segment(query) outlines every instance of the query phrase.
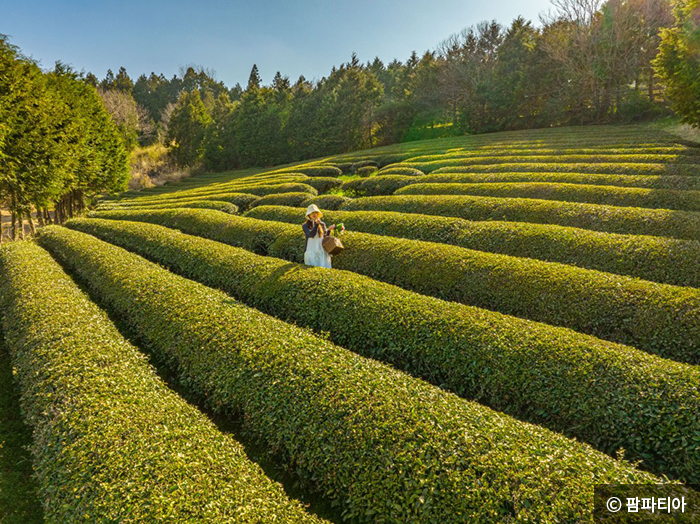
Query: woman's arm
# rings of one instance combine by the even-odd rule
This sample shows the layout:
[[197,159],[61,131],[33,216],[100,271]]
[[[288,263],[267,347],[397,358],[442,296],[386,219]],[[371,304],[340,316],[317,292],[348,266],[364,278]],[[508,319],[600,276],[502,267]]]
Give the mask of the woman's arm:
[[318,232],[318,224],[314,223],[312,227],[308,227],[308,223],[304,223],[302,227],[305,233],[307,239],[309,238],[313,238]]

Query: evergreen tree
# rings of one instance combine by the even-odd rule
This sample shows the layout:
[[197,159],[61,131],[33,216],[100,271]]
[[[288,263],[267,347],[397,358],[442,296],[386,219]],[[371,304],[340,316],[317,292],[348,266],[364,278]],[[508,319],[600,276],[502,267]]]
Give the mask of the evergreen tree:
[[662,30],[660,49],[654,64],[659,76],[666,87],[668,96],[675,111],[682,117],[683,121],[696,127],[700,126],[700,0],[675,0],[673,7],[675,22],[673,27]]
[[183,91],[180,96],[171,116],[168,127],[167,138],[171,142],[173,147],[172,151],[175,161],[182,166],[191,166],[195,164],[202,158],[205,133],[211,119],[204,106],[198,89],[191,92]]

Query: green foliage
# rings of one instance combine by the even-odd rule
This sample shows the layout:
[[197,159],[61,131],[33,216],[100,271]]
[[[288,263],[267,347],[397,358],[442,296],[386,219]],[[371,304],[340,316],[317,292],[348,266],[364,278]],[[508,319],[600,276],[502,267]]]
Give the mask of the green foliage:
[[408,167],[402,167],[391,164],[381,169],[378,174],[381,175],[393,175],[416,176],[421,176],[425,175],[423,172],[417,169]]
[[374,166],[365,166],[356,169],[355,174],[361,177],[365,178],[370,176],[376,172],[377,172],[377,168]]
[[367,167],[374,167],[376,171],[379,167],[379,163],[374,160],[362,160],[364,161],[354,162],[350,167],[350,172],[355,173],[360,169]]
[[310,177],[337,177],[342,175],[342,171],[337,167],[329,165],[316,165],[314,166],[307,166],[295,167],[293,168],[294,172],[298,172],[306,175]]
[[0,201],[6,201],[12,213],[25,215],[33,208],[44,208],[65,198],[70,198],[72,213],[74,204],[78,210],[87,199],[99,192],[124,190],[128,179],[127,156],[116,127],[103,106],[95,88],[82,81],[71,69],[57,62],[54,72],[43,73],[36,64],[20,55],[18,50],[0,35],[0,147]]
[[[584,518],[591,513],[590,493],[594,484],[630,482],[657,483],[662,480],[542,428],[523,423],[472,402],[468,402],[371,359],[361,357],[312,334],[235,302],[223,293],[179,277],[136,256],[84,234],[52,227],[41,236],[41,241],[94,292],[107,307],[137,332],[145,345],[176,367],[191,389],[219,410],[242,411],[246,430],[268,448],[276,450],[303,477],[340,506],[346,519],[377,522],[431,522],[500,521],[514,518],[565,521]],[[321,268],[298,270],[326,276]],[[556,499],[557,505],[536,503]]]
[[700,18],[697,14],[700,10],[700,0],[674,0],[672,4],[675,21],[673,27],[663,28],[661,32],[661,41],[658,54],[653,63],[656,71],[666,88],[666,93],[675,111],[681,116],[683,121],[700,128]]
[[416,181],[413,177],[404,175],[381,175],[368,178],[362,178],[350,180],[343,184],[342,189],[352,191],[359,196],[368,196],[391,195],[397,190]]
[[[587,441],[610,454],[624,446],[628,458],[642,459],[645,467],[695,482],[698,478],[698,465],[687,457],[700,457],[691,435],[700,429],[700,422],[690,408],[699,402],[700,370],[566,330],[426,297],[344,271],[306,271],[277,259],[260,257],[247,251],[151,224],[102,220],[78,220],[67,223],[71,227],[136,252],[184,276],[228,292],[249,305],[293,323],[329,333],[334,342],[366,356],[382,360],[468,398]],[[312,288],[315,308],[309,308],[305,296]],[[333,311],[332,323],[317,311]],[[673,421],[672,427],[657,424],[662,417]]]
[[3,326],[21,394],[22,407],[35,435],[31,450],[47,522],[66,522],[102,520],[126,522],[198,520],[224,522],[297,521],[319,522],[293,501],[249,459],[241,445],[218,430],[214,424],[165,385],[143,355],[122,337],[105,313],[90,300],[47,253],[32,243],[14,243],[0,249],[1,287]]
[[579,202],[628,207],[678,209],[688,211],[700,211],[700,191],[661,189],[653,189],[577,184],[538,182],[513,182],[501,183],[492,182],[488,183],[417,183],[395,190],[395,195],[472,195],[502,197],[513,197],[552,200],[563,202]]
[[[233,203],[225,201],[207,200],[178,200],[171,202],[166,201],[161,203],[152,203],[139,205],[129,206],[128,209],[161,209],[188,208],[211,209],[231,214],[237,214],[239,210],[238,206]],[[124,209],[124,206],[106,204],[102,204],[97,207],[98,210]],[[258,198],[256,197],[250,200],[251,203],[257,202]]]
[[310,185],[303,183],[285,183],[283,184],[263,184],[252,186],[242,187],[240,188],[250,194],[261,196],[272,195],[286,193],[309,193],[315,196],[318,192],[315,188]]
[[192,166],[202,159],[204,148],[204,139],[207,126],[211,123],[211,119],[202,101],[198,89],[191,92],[184,91],[180,96],[170,118],[168,125],[167,139],[173,142],[172,154],[176,162],[182,166]]
[[303,202],[310,198],[317,198],[313,193],[303,192],[287,192],[285,193],[274,193],[263,196],[258,200],[251,204],[251,208],[257,207],[259,205],[271,205],[294,206],[301,206]]
[[6,523],[31,524],[44,522],[42,509],[38,496],[38,487],[35,479],[32,475],[31,458],[27,449],[31,445],[32,439],[31,431],[24,421],[20,409],[19,396],[13,376],[11,364],[2,333],[0,328],[0,522]]
[[[557,162],[554,157],[550,163],[537,163],[517,162],[509,163],[504,160],[498,163],[469,165],[468,170],[473,173],[502,172],[568,172],[603,174],[658,175],[696,176],[698,170],[698,165],[693,163],[684,164],[662,163],[573,163]],[[449,159],[427,162],[410,162],[410,167],[416,167],[427,173],[465,172],[465,166],[459,159],[455,160]]]
[[[700,260],[700,242],[652,236],[622,235],[551,225],[496,221],[470,221],[458,218],[394,212],[368,211],[339,211],[323,215],[327,223],[343,222],[348,230],[404,238],[444,243],[477,250],[561,263],[668,284],[700,288],[700,267],[688,261]],[[296,224],[305,209],[284,207],[266,206],[249,211],[246,215],[256,219],[273,220]],[[339,208],[319,203],[325,196],[304,202],[302,207],[315,202],[322,209],[334,210]]]
[[562,202],[533,199],[443,195],[437,196],[415,195],[397,195],[388,197],[370,197],[352,200],[344,206],[342,210],[355,211],[388,211],[457,217],[469,220],[492,220],[552,224],[614,233],[657,236],[700,241],[700,217],[697,213],[671,210],[630,208],[590,204]]
[[470,173],[465,167],[464,172],[435,172],[415,180],[411,183],[480,183],[503,182],[546,182],[576,184],[585,184],[624,187],[637,187],[653,189],[674,189],[681,190],[685,189],[700,190],[700,177],[694,176],[635,175],[615,175],[576,173],[548,173],[540,172],[530,173],[526,172],[504,173]]
[[[336,210],[350,200],[350,198],[344,196],[331,194],[332,195],[325,195],[309,198],[301,203],[301,207],[307,207],[312,204],[316,204],[321,210]],[[297,220],[293,220],[298,223],[298,217],[303,215],[297,215]]]
[[[700,319],[697,312],[700,307],[700,290],[666,285],[564,265],[471,250],[448,245],[346,231],[343,244],[353,247],[334,257],[333,267],[345,269],[424,294],[572,329],[608,340],[630,345],[646,351],[683,362],[700,363]],[[254,252],[302,262],[304,239],[299,226],[263,221],[202,210],[154,211],[102,211],[97,217],[150,222],[177,228],[184,232],[247,248]]]
[[343,181],[337,178],[331,177],[319,177],[317,178],[310,178],[304,182],[313,187],[317,190],[319,194],[326,193],[331,190],[341,187],[343,185]]

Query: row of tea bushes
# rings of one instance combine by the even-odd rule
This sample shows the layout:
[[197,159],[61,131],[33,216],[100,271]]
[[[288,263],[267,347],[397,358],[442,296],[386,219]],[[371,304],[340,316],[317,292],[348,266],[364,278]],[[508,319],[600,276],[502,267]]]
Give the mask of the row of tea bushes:
[[[647,164],[613,163],[576,163],[553,162],[549,163],[504,163],[484,165],[469,165],[469,172],[573,172],[599,174],[659,175],[696,176],[700,167],[696,164]],[[456,161],[444,160],[432,162],[428,164],[410,165],[426,172],[444,173],[449,172],[463,172],[466,168]]]
[[36,480],[32,473],[31,456],[28,450],[32,443],[32,434],[30,428],[25,424],[21,412],[19,394],[13,376],[13,370],[2,332],[2,322],[0,317],[0,523],[39,524],[44,522],[42,507],[38,495],[38,488]]
[[238,207],[240,211],[244,211],[250,208],[252,204],[262,197],[246,193],[226,192],[210,195],[203,195],[196,198],[196,200],[186,199],[170,199],[159,201],[158,203],[142,202],[138,200],[115,205],[110,202],[99,203],[97,211],[111,209],[123,210],[141,208],[150,208],[154,209],[171,207],[189,207],[180,205],[181,202],[189,202],[193,201],[200,202],[228,202]]
[[[346,250],[332,261],[335,268],[345,269],[424,294],[572,329],[608,340],[622,343],[681,362],[700,363],[700,290],[656,283],[554,263],[471,250],[449,245],[346,231]],[[131,211],[98,212],[97,217],[149,222],[176,228],[189,233],[297,262],[303,262],[304,237],[299,226],[228,215],[206,210]]]
[[648,235],[700,241],[700,213],[671,210],[630,208],[593,204],[554,201],[535,199],[450,195],[433,196],[425,195],[396,195],[352,199],[340,209],[350,211],[388,211],[456,217],[476,221],[492,220],[560,225],[599,231],[635,235]]
[[371,359],[364,358],[301,329],[236,302],[223,293],[175,275],[135,255],[80,232],[50,226],[39,239],[73,273],[154,352],[174,365],[191,390],[222,411],[242,412],[245,430],[267,449],[275,450],[293,469],[341,507],[345,519],[370,522],[494,522],[515,519],[559,522],[580,520],[590,515],[593,484],[630,482],[655,483],[661,480],[578,442],[464,400]]
[[125,206],[102,204],[96,209],[100,210],[121,209],[127,208],[130,209],[159,209],[188,208],[211,209],[231,214],[236,214],[239,210],[238,206],[230,202],[213,200],[191,200],[178,200],[170,202]]
[[[684,161],[695,162],[700,160],[700,148],[690,148],[678,145],[672,146],[653,146],[641,147],[633,146],[614,148],[591,147],[587,148],[552,148],[547,145],[539,146],[531,144],[525,146],[519,145],[511,146],[503,143],[475,149],[462,148],[450,151],[444,156],[466,158],[495,157],[530,157],[534,156],[565,157],[574,155],[586,159],[592,156],[600,158],[605,162],[607,158],[633,155],[639,158],[653,159],[654,162]],[[426,155],[419,157],[411,157],[411,160],[432,160],[439,159],[432,155]],[[589,160],[580,160],[585,163]]]
[[248,459],[242,446],[221,432],[199,412],[168,389],[140,352],[123,338],[106,315],[78,287],[45,251],[31,242],[14,243],[0,249],[1,287],[3,325],[22,395],[22,406],[35,435],[32,453],[47,522],[129,522],[197,520],[215,522],[320,522],[287,497],[281,486],[267,478],[259,467]]
[[287,193],[276,193],[267,195],[262,197],[249,206],[252,208],[262,205],[300,206],[306,201],[311,198],[316,198],[315,194],[307,192],[291,192]]
[[576,184],[537,182],[521,182],[493,183],[417,183],[396,190],[394,194],[399,195],[467,195],[539,199],[597,204],[627,207],[656,208],[692,211],[700,211],[700,191],[660,189],[653,189]]
[[367,178],[360,178],[347,181],[342,186],[343,190],[359,196],[370,196],[391,195],[397,190],[403,187],[416,182],[416,178],[411,176],[403,175],[383,175]]
[[[578,438],[610,454],[625,447],[628,459],[643,460],[643,467],[693,482],[700,480],[700,454],[692,436],[700,429],[700,422],[693,409],[700,401],[700,368],[673,362],[567,330],[427,297],[345,271],[308,268],[155,225],[137,222],[77,219],[66,225],[137,253],[181,275],[222,290],[267,313],[329,335],[334,342],[366,356],[383,360],[465,397]],[[673,420],[672,425],[658,424],[661,419]],[[308,296],[313,295],[313,307],[309,307]],[[325,312],[333,312],[331,322]]]
[[[335,211],[336,207],[318,197],[301,204],[306,206],[313,201],[324,211],[324,221],[328,224],[343,222],[348,230],[411,239],[444,243],[477,250],[574,265],[579,267],[635,277],[656,282],[681,286],[700,287],[700,265],[689,262],[700,260],[700,242],[652,236],[614,234],[553,225],[494,221],[470,221],[458,218],[416,214],[374,211]],[[298,224],[306,209],[279,206],[261,206],[246,212],[248,217]],[[347,199],[337,202],[341,206]]]
[[506,173],[471,173],[466,172],[452,173],[434,173],[415,180],[410,183],[476,183],[507,182],[543,182],[598,185],[624,187],[636,187],[653,189],[700,190],[700,177],[696,176],[623,175],[575,173],[530,173],[526,172]]
[[510,163],[526,163],[533,164],[544,163],[595,164],[599,163],[608,164],[664,164],[677,163],[700,164],[700,157],[687,155],[669,154],[609,154],[588,153],[584,154],[563,154],[558,152],[551,154],[524,154],[520,151],[516,151],[511,154],[489,155],[474,155],[469,152],[455,152],[442,155],[427,155],[410,158],[409,162],[428,162],[448,160],[454,160],[465,166]]
[[323,210],[337,210],[351,200],[350,198],[335,194],[328,194],[309,198],[301,203],[304,212],[297,214],[295,219],[293,222],[299,222],[305,215],[305,208],[312,204],[316,205]]

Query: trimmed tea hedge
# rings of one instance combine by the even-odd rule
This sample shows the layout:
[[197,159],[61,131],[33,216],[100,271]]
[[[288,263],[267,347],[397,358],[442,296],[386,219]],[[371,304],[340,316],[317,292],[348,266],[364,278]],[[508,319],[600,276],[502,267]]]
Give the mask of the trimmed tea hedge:
[[[469,172],[572,172],[602,174],[658,175],[697,176],[700,166],[696,164],[650,164],[606,163],[571,163],[558,162],[554,163],[504,163],[485,165],[469,165]],[[427,164],[412,165],[412,163],[407,163],[409,167],[419,168],[425,172],[445,173],[450,172],[463,172],[465,169],[464,165],[457,165],[455,161],[446,160]]]
[[22,395],[22,407],[35,434],[32,452],[47,522],[101,521],[130,522],[194,520],[224,522],[319,521],[286,496],[281,486],[267,478],[260,467],[250,461],[241,445],[218,430],[207,418],[170,390],[147,363],[147,359],[122,337],[104,312],[94,305],[48,254],[31,242],[15,243],[0,249],[3,325]]
[[313,187],[304,183],[287,183],[283,184],[263,185],[245,187],[244,190],[251,195],[264,196],[281,193],[297,193],[301,192],[308,193],[315,195],[319,192]]
[[339,168],[332,165],[318,165],[316,166],[308,166],[294,167],[295,171],[302,173],[310,177],[337,177],[342,175],[343,173]]
[[[693,434],[700,430],[694,407],[700,408],[700,369],[651,356],[632,348],[603,341],[567,330],[427,297],[345,271],[309,271],[274,258],[262,257],[241,249],[151,224],[120,221],[77,219],[66,225],[143,255],[177,273],[230,293],[248,304],[283,319],[330,334],[331,340],[365,356],[386,360],[398,367],[457,393],[509,413],[577,437],[610,454],[624,446],[628,458],[644,460],[643,466],[693,482],[700,480],[700,443],[694,442]],[[312,289],[314,308],[309,308],[306,298]],[[657,422],[665,417],[674,422],[670,427]],[[331,321],[317,311],[333,312]]]
[[359,161],[352,164],[350,170],[353,173],[358,173],[359,175],[359,170],[369,167],[374,168],[374,171],[378,169],[380,165],[377,161],[373,160],[362,160],[364,161]]
[[355,172],[355,174],[363,178],[366,178],[377,172],[377,168],[373,166],[363,166],[365,167],[358,168]]
[[619,175],[605,174],[570,173],[469,173],[461,172],[459,173],[434,173],[415,180],[411,183],[480,183],[503,182],[546,182],[599,185],[626,187],[637,187],[655,189],[685,189],[700,190],[700,177],[696,176]]
[[397,167],[393,165],[388,166],[380,170],[379,175],[393,175],[416,176],[424,176],[425,174],[421,171],[417,169],[413,168],[405,167]]
[[278,320],[232,300],[225,294],[175,275],[124,250],[78,232],[50,226],[40,238],[42,242],[117,315],[137,333],[145,345],[175,366],[190,388],[221,410],[242,411],[245,430],[267,448],[276,450],[302,476],[312,480],[315,487],[340,505],[346,519],[374,522],[445,522],[522,520],[573,521],[590,516],[593,483],[655,483],[661,480],[548,430],[522,422],[446,392],[371,359],[364,358],[297,327]]
[[252,209],[253,208],[259,205],[271,205],[294,206],[301,206],[303,202],[310,198],[316,198],[315,194],[304,192],[292,192],[288,193],[269,194],[260,198],[260,199],[251,204]]
[[[128,206],[128,209],[138,209],[142,208],[153,209],[184,208],[190,208],[211,209],[231,214],[237,214],[239,210],[235,204],[229,202],[212,200],[179,200],[172,202],[147,204]],[[113,206],[102,205],[97,208],[99,210],[122,209],[127,206]]]
[[416,195],[398,195],[358,198],[346,203],[341,209],[351,211],[388,211],[457,217],[469,220],[491,220],[553,224],[615,233],[660,236],[699,241],[700,237],[700,213],[671,210],[645,209],[531,199],[444,195],[440,196]]
[[[197,197],[197,202],[213,201],[217,202],[221,201],[231,203],[235,205],[242,211],[249,209],[251,204],[259,199],[259,196],[245,193],[234,193],[225,192],[212,195],[204,195]],[[139,199],[118,204],[107,203],[106,205],[100,205],[98,209],[103,209],[111,205],[113,209],[129,209],[137,207],[154,207],[157,205],[162,206],[174,204],[184,201],[189,201],[191,198],[182,199],[170,198],[168,199],[161,199],[157,202],[142,201]]]
[[[347,202],[351,200],[350,198],[343,196],[330,194],[332,195],[324,195],[310,198],[302,202],[301,205],[304,209],[311,204],[316,204],[321,210],[336,210]],[[299,216],[304,217],[303,212],[301,215],[297,215],[297,220],[293,221],[298,223]]]
[[598,154],[594,153],[584,154],[523,154],[519,151],[514,151],[510,154],[500,155],[479,155],[455,153],[437,156],[433,155],[411,158],[409,162],[424,162],[448,160],[453,160],[464,166],[509,163],[547,163],[556,162],[576,164],[591,164],[596,163],[613,164],[617,163],[630,164],[667,164],[687,162],[692,163],[696,157],[671,154]]
[[22,417],[19,395],[13,376],[13,371],[2,333],[2,322],[0,316],[0,523],[39,524],[45,522],[41,505],[38,495],[38,486],[32,470],[31,456],[28,449],[32,443],[32,433]]
[[[335,268],[349,270],[420,293],[565,327],[624,344],[682,362],[700,363],[700,290],[661,284],[559,264],[470,250],[448,245],[346,231],[346,250],[332,261]],[[185,232],[246,248],[255,252],[302,263],[304,237],[299,226],[229,215],[207,210],[179,210],[175,211],[100,212],[97,217],[150,222],[177,228]]]
[[690,211],[700,211],[700,191],[659,189],[651,189],[562,183],[518,182],[509,183],[419,183],[398,189],[395,195],[468,195],[506,197],[528,198],[610,205],[616,206],[675,209]]
[[315,188],[319,194],[325,193],[333,189],[341,187],[343,183],[343,181],[337,178],[329,177],[319,177],[317,178],[309,178],[306,184],[307,184]]
[[343,184],[342,189],[353,191],[357,194],[363,196],[368,196],[391,195],[398,189],[415,182],[415,178],[410,176],[402,175],[382,175],[368,178],[362,178],[350,180]]
[[[327,223],[343,222],[348,230],[397,237],[444,243],[477,250],[562,263],[679,286],[700,287],[700,242],[642,235],[621,235],[560,226],[512,222],[488,221],[475,222],[458,218],[393,212],[367,211],[338,211],[323,214]],[[274,206],[260,206],[246,213],[249,217],[297,224],[305,209]]]

